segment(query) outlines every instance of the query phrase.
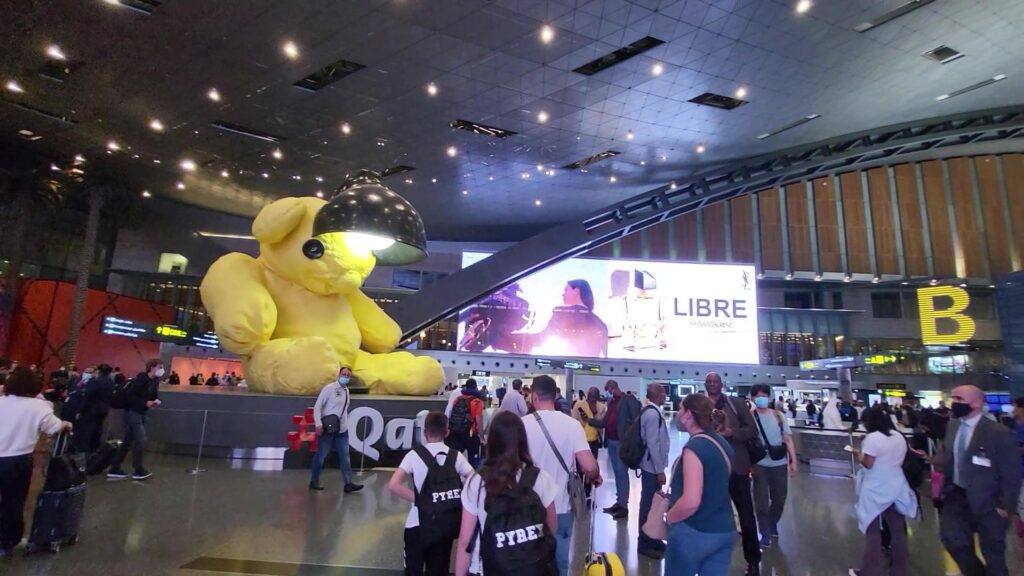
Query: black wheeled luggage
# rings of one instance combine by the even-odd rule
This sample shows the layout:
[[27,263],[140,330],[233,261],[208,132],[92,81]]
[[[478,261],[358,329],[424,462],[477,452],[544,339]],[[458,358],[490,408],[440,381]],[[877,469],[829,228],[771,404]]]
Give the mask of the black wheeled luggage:
[[86,490],[85,473],[81,458],[67,454],[67,448],[71,441],[68,434],[61,434],[55,442],[53,455],[47,468],[47,475],[43,490],[38,496],[28,543],[28,552],[31,553],[46,549],[54,553],[58,552],[61,545],[76,543],[84,510]]

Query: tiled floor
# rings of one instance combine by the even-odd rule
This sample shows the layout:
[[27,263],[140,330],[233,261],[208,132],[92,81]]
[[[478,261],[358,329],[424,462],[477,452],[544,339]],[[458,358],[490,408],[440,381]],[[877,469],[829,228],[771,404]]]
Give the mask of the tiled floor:
[[[79,544],[65,548],[57,555],[20,556],[0,565],[0,574],[70,576],[171,575],[192,576],[234,573],[334,576],[381,576],[400,573],[402,562],[402,531],[407,507],[385,490],[390,471],[368,471],[360,477],[368,488],[360,494],[342,495],[337,471],[326,471],[324,492],[312,493],[307,490],[308,475],[305,471],[255,470],[246,465],[214,460],[203,462],[207,471],[196,477],[187,473],[194,460],[153,457],[151,464],[154,477],[145,483],[109,482],[99,478],[90,481],[86,515]],[[765,552],[764,574],[780,576],[845,576],[861,555],[863,540],[852,515],[853,483],[850,479],[819,477],[802,473],[793,480],[785,516],[781,525],[781,546]],[[627,574],[661,575],[660,563],[637,557],[634,550],[639,482],[634,479],[631,522],[615,522],[602,513],[597,520],[597,549],[619,552],[627,566]],[[934,512],[928,505],[922,521],[911,523],[912,575],[930,576],[946,574]],[[576,556],[584,554],[588,545],[586,523],[577,531]],[[739,546],[734,555],[732,574],[742,574],[744,566]],[[613,489],[610,482],[598,497],[606,505]],[[1019,560],[1010,573],[1024,574],[1024,564]],[[1019,546],[1009,552],[1019,558]]]

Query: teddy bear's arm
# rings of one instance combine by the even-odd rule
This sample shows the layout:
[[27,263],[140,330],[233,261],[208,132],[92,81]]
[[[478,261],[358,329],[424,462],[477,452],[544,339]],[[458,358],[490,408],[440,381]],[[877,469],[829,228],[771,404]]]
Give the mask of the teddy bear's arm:
[[200,287],[200,291],[204,306],[210,315],[223,348],[240,355],[251,355],[256,348],[270,340],[277,323],[277,309],[272,297],[264,285],[262,269],[256,260],[247,255],[239,253],[230,253],[218,259],[209,269]]
[[396,348],[401,337],[401,330],[397,323],[392,319],[371,299],[361,291],[357,290],[348,295],[348,299],[354,316],[359,327],[362,339],[361,349],[376,354],[390,352]]

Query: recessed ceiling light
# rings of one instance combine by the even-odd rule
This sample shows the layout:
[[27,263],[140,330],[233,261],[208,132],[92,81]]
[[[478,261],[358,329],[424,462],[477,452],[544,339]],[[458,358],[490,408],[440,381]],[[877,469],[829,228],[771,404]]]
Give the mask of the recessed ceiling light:
[[228,178],[230,175],[229,171],[227,170],[222,170],[220,174],[222,178]]
[[462,194],[464,195],[468,195],[469,191],[467,190],[462,190]]
[[742,99],[746,97],[747,93],[747,89],[743,87],[741,87],[737,89],[735,94],[737,99]]
[[177,189],[181,190],[185,190],[186,187],[184,183],[182,182],[178,182],[176,185]]
[[154,159],[153,162],[155,164],[161,164],[161,161],[158,159]]
[[261,175],[264,179],[268,179],[269,178],[269,174],[267,172],[263,172]]
[[494,178],[493,176],[489,176],[488,180],[493,182]]
[[[764,279],[764,273],[759,273],[756,275],[757,279]],[[756,376],[756,375],[757,374],[753,375]]]
[[456,147],[454,146],[449,146],[446,150],[446,154],[450,157],[455,158],[458,152]]
[[633,140],[634,138],[634,134],[632,130],[628,130],[626,136],[627,140]]
[[664,71],[664,66],[660,63],[655,63],[652,67],[651,72],[653,76],[660,76]]
[[643,166],[647,163],[645,161],[641,161],[640,164],[642,166]]
[[698,154],[703,154],[706,150],[705,146],[703,144],[699,144],[695,149]]
[[793,275],[792,273],[787,273],[785,276],[786,281],[787,280],[789,280],[793,279]]
[[540,38],[542,42],[546,44],[550,43],[554,40],[555,34],[554,28],[549,25],[544,25],[540,31]]
[[429,96],[436,96],[438,93],[438,86],[433,82],[429,82],[426,87],[426,90]]
[[341,132],[345,135],[349,135],[351,132],[351,127],[349,123],[345,122],[341,124],[340,128]]
[[938,284],[938,280],[936,279],[931,279],[929,282],[930,285],[934,286]]
[[408,178],[403,181],[407,184],[413,184],[413,180],[410,178]]
[[965,288],[968,286],[966,283],[962,283],[958,285],[960,286],[958,287]]
[[800,0],[796,6],[796,12],[800,14],[805,13],[809,11],[813,4],[811,0]]
[[283,44],[282,49],[285,55],[290,59],[295,60],[299,55],[299,50],[297,46],[293,41],[289,40]]
[[165,128],[162,122],[158,119],[151,119],[149,123],[149,127],[153,130],[159,132],[163,132]]
[[81,164],[86,162],[86,159],[80,154],[76,154],[73,159],[75,165]]
[[541,199],[537,198],[539,199],[535,199],[534,204],[537,206],[541,206],[542,204],[542,203]]
[[183,159],[180,163],[180,167],[184,170],[190,172],[194,172],[197,167],[196,163],[190,159]]
[[872,279],[872,283],[876,283],[876,284],[880,282],[880,277],[876,275]]
[[540,111],[537,116],[537,118],[538,122],[542,123],[546,123],[548,121],[549,117],[548,113],[545,111]]
[[283,152],[279,149],[274,149],[271,154],[274,159],[279,160],[283,158]]
[[323,198],[324,196],[324,195],[323,191],[319,190],[314,194],[319,198]]
[[524,179],[528,179],[530,178],[530,174],[526,172],[522,173],[521,174],[521,178]]
[[107,143],[107,149],[110,151],[119,151],[121,148],[119,144],[116,141],[112,140]]
[[667,161],[667,156],[665,155],[661,155],[660,158],[661,161]]
[[55,164],[51,163],[50,167],[51,171],[60,171],[60,168]]
[[24,89],[20,85],[20,84],[13,80],[8,80],[5,85],[6,90],[17,93],[24,93]]
[[153,196],[152,195],[149,191],[145,190],[144,189],[141,193],[141,196],[144,198],[150,198]]
[[536,167],[537,171],[543,171],[544,169],[544,165],[540,164],[539,163]]
[[821,281],[823,277],[822,276],[821,274],[816,274],[814,279],[816,280],[814,281]]
[[677,188],[677,184],[674,182],[673,181],[670,185],[670,189],[673,190],[674,190]]
[[616,176],[612,175],[609,179],[611,183],[616,183],[617,181],[617,180]]
[[58,45],[52,44],[47,47],[46,52],[47,56],[53,59],[60,60],[66,60],[66,55],[62,51]]
[[556,174],[555,170],[549,170],[545,173],[549,176],[553,176]]
[[431,181],[431,183],[436,183],[437,181],[437,179],[436,178],[432,178]]
[[214,102],[221,102],[221,96],[219,92],[216,88],[211,88],[207,93],[207,97]]
[[297,181],[301,181],[301,175],[300,175],[297,174],[292,176],[292,179]]

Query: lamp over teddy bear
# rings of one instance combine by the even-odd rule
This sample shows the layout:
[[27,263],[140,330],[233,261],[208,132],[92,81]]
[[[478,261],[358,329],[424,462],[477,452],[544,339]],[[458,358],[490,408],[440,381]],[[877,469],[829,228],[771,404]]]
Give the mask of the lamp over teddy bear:
[[270,394],[316,395],[324,384],[335,379],[341,366],[349,366],[356,377],[374,394],[427,395],[435,393],[445,379],[441,366],[433,358],[394,351],[402,335],[399,325],[360,289],[376,264],[407,265],[426,258],[425,234],[421,218],[411,204],[381,183],[379,175],[363,170],[343,185],[329,202],[316,198],[283,198],[264,207],[253,221],[252,232],[261,247],[257,259],[241,253],[229,253],[212,264],[199,289],[223,348],[241,356],[249,389]]

